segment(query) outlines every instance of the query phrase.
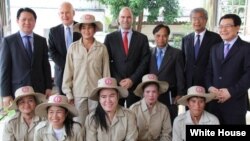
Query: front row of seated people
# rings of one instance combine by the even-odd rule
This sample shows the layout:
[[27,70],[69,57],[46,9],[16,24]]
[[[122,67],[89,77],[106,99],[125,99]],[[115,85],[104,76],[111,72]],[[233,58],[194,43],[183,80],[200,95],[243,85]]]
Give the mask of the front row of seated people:
[[91,92],[90,99],[98,102],[97,108],[87,116],[84,126],[72,119],[80,114],[74,106],[68,103],[68,100],[66,96],[56,94],[49,97],[47,102],[44,95],[34,92],[33,88],[29,86],[25,86],[18,89],[15,93],[15,99],[9,109],[16,109],[16,114],[7,121],[4,128],[4,137],[5,141],[23,140],[28,141],[51,141],[55,140],[62,141],[132,141],[180,141],[185,140],[186,130],[185,125],[200,124],[219,124],[219,120],[213,115],[204,110],[206,103],[214,99],[214,94],[206,94],[204,88],[199,86],[193,86],[188,89],[188,94],[179,99],[178,103],[182,105],[188,106],[189,110],[175,118],[174,123],[172,128],[170,116],[168,108],[158,101],[158,96],[168,90],[169,84],[163,81],[159,81],[156,75],[152,74],[143,75],[142,81],[134,91],[136,95],[142,97],[142,98],[139,102],[135,103],[128,109],[123,107],[118,104],[119,98],[124,98],[128,96],[128,91],[121,87],[117,86],[117,82],[115,78],[107,77],[98,80],[98,86]]

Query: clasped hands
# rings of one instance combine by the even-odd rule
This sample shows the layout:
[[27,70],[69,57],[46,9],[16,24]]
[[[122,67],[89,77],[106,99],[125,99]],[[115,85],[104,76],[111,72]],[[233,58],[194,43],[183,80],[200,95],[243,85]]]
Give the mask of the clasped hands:
[[209,87],[208,91],[211,93],[215,94],[215,98],[214,99],[218,100],[218,103],[223,103],[229,99],[230,97],[231,99],[231,96],[227,88],[223,88],[219,89],[212,86],[213,87]]

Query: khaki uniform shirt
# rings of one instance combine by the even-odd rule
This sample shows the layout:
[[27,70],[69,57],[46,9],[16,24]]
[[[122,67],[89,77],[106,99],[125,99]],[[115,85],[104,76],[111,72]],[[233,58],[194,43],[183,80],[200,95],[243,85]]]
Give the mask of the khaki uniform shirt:
[[66,95],[68,99],[72,99],[75,97],[89,97],[90,94],[93,89],[97,87],[97,84],[98,80],[104,77],[109,77],[110,75],[109,62],[109,57],[106,46],[98,41],[94,41],[93,46],[87,51],[82,42],[82,37],[81,39],[73,43],[68,50],[66,60],[63,79],[62,90]]
[[171,141],[172,137],[171,136],[172,129],[169,111],[167,107],[161,103],[157,101],[153,108],[151,114],[148,109],[144,97],[142,100],[137,102],[130,106],[130,108],[136,115],[137,120],[137,124],[139,132],[138,141]]
[[76,122],[73,126],[73,134],[71,138],[68,137],[65,130],[64,131],[63,135],[62,140],[57,140],[51,124],[47,121],[43,121],[45,122],[38,123],[40,124],[36,127],[34,137],[34,141],[84,141],[85,137],[85,134],[84,127],[82,127],[78,124]]
[[32,122],[29,128],[22,117],[20,112],[17,112],[16,114],[5,123],[5,126],[3,132],[3,136],[4,141],[33,141],[35,127],[37,126],[39,122],[40,122],[45,119],[37,116],[35,116],[33,117]]
[[[175,118],[173,125],[173,141],[185,141],[186,139],[186,125],[194,125],[194,124],[191,118],[190,112],[188,109],[188,111],[182,114],[181,114]],[[204,111],[198,124],[201,125],[218,125],[219,123],[219,122],[218,118],[214,115],[206,111]]]
[[98,126],[98,125],[93,118],[94,112],[96,111],[94,111],[88,115],[85,123],[86,133],[86,141],[137,141],[138,133],[136,125],[136,120],[135,116],[133,112],[120,106],[118,106],[116,113],[111,124],[108,124],[108,131],[104,130],[101,129],[101,126]]

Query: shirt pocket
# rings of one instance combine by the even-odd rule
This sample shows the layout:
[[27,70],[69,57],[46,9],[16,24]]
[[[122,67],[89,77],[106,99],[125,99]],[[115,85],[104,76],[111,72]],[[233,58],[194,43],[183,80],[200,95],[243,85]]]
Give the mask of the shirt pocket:
[[82,66],[84,63],[84,56],[76,55],[74,56],[73,57],[73,62],[74,68],[78,68]]

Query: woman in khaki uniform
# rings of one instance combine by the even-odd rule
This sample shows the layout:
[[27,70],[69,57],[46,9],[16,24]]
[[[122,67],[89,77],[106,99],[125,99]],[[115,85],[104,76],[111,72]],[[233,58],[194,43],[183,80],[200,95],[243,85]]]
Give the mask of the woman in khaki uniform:
[[137,122],[137,124],[139,132],[138,141],[171,141],[171,135],[172,129],[169,111],[167,107],[158,101],[159,94],[161,94],[167,91],[168,87],[169,86],[167,82],[162,81],[158,81],[158,79],[156,75],[152,74],[148,74],[143,76],[142,81],[137,87],[134,91],[135,95],[142,97],[143,94],[143,96],[142,100],[132,105],[131,105],[130,109],[136,114]]
[[6,141],[22,141],[20,140],[27,141],[33,141],[34,131],[39,122],[43,120],[41,117],[35,115],[35,109],[36,105],[43,101],[45,101],[45,95],[37,93],[36,94],[31,86],[24,86],[16,90],[15,94],[15,98],[12,104],[11,106],[10,104],[9,110],[17,110],[15,115],[8,120],[5,125],[3,132],[3,139]]
[[50,96],[48,102],[46,103],[41,104],[36,107],[35,111],[37,115],[43,116],[48,118],[48,121],[46,121],[40,122],[38,126],[36,127],[34,137],[34,141],[84,141],[85,137],[84,135],[85,135],[84,127],[82,127],[80,123],[73,121],[73,117],[74,117],[78,115],[76,108],[68,103],[68,100],[66,96],[65,96],[57,94]]
[[127,97],[128,93],[126,89],[117,86],[117,81],[113,78],[108,77],[98,80],[98,88],[94,89],[90,97],[93,100],[98,101],[98,105],[95,111],[94,111],[87,116],[85,124],[86,132],[86,140],[89,141],[137,141],[138,131],[137,131],[135,115],[134,116],[133,112],[118,105],[119,98],[123,98]]

